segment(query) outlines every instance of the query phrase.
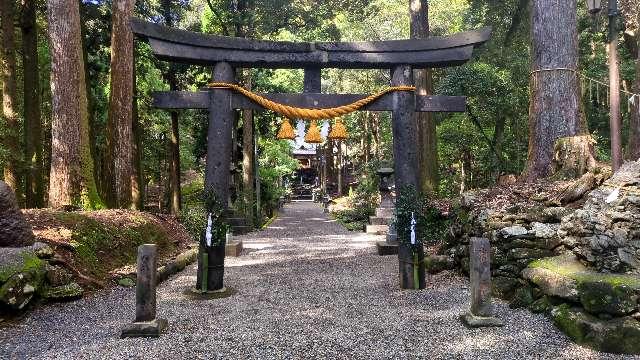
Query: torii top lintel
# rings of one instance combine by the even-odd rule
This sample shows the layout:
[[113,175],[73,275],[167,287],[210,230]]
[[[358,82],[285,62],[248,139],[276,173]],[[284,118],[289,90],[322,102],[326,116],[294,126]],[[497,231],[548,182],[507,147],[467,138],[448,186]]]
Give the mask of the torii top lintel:
[[398,65],[409,65],[422,68],[443,67],[461,65],[470,59],[474,48],[488,41],[491,31],[489,27],[444,37],[434,37],[427,39],[421,39],[363,42],[288,42],[256,40],[210,35],[171,28],[138,19],[132,17],[131,24],[133,32],[137,37],[147,40],[158,58],[174,62],[203,65],[212,65],[218,62],[227,62],[237,67],[252,68],[361,68],[391,68]]

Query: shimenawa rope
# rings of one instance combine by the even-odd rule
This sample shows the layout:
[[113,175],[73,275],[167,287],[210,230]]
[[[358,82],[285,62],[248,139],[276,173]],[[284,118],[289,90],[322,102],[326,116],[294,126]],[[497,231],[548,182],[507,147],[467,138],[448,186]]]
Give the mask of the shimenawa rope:
[[278,103],[265,98],[236,84],[217,82],[207,84],[211,88],[226,88],[237,92],[247,97],[266,109],[276,112],[287,118],[294,119],[303,119],[314,120],[329,119],[345,115],[356,111],[369,104],[388,93],[396,91],[415,91],[415,87],[411,86],[398,86],[390,87],[353,103],[333,108],[321,109],[298,108]]

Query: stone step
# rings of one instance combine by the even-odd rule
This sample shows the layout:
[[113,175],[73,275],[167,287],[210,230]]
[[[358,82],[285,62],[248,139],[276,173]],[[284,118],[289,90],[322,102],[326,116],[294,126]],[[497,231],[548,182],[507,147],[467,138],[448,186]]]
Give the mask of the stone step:
[[393,217],[384,217],[370,216],[369,219],[370,224],[373,225],[388,225],[393,221]]
[[226,256],[235,257],[239,257],[241,254],[243,249],[243,245],[242,241],[238,240],[233,240],[226,244],[225,249],[225,254]]
[[378,241],[376,244],[378,255],[383,256],[390,255],[394,255],[398,254],[398,242]]
[[394,208],[377,208],[376,211],[376,217],[394,217]]
[[388,233],[389,227],[388,225],[367,225],[366,228],[366,233],[371,234],[381,235],[385,235]]

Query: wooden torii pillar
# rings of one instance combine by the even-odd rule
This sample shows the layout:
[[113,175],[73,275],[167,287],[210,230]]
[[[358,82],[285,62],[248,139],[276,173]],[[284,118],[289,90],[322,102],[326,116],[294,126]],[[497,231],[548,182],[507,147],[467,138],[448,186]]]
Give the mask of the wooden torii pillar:
[[[470,59],[474,48],[486,42],[490,36],[490,28],[443,37],[373,42],[320,42],[316,43],[263,41],[201,34],[169,28],[133,18],[131,22],[133,33],[149,42],[155,56],[162,60],[191,64],[214,66],[214,82],[234,82],[234,67],[251,68],[305,68],[304,94],[259,94],[269,100],[300,108],[331,108],[352,103],[367,96],[360,94],[321,94],[321,68],[391,69],[391,86],[413,85],[412,69],[441,67],[461,65]],[[205,186],[215,192],[219,199],[226,199],[229,179],[228,172],[231,160],[233,110],[238,109],[264,110],[261,106],[229,89],[218,88],[195,92],[159,92],[154,94],[153,105],[161,109],[209,109],[208,145]],[[416,112],[466,112],[466,98],[457,96],[421,96],[411,92],[401,91],[385,95],[361,109],[365,111],[392,111],[393,144],[396,188],[411,186],[418,190],[418,168]],[[399,259],[400,288],[425,288],[424,267],[421,262],[408,263]],[[400,239],[400,250],[417,252],[420,260],[424,257],[422,244],[409,245],[406,239]],[[204,270],[199,267],[196,288],[202,290],[200,274]],[[414,277],[416,270],[420,275],[420,280]],[[217,290],[209,286],[207,290]]]

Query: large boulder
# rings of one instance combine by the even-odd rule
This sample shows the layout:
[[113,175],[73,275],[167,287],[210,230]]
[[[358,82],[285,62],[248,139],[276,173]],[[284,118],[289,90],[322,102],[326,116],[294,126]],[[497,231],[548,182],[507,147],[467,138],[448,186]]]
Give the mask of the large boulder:
[[607,320],[600,319],[583,311],[580,308],[572,307],[567,304],[563,304],[554,308],[551,312],[551,316],[556,326],[577,343],[584,346],[601,351],[613,353],[628,354],[640,354],[640,322],[632,317],[624,317]]
[[574,255],[569,254],[539,260],[532,263],[522,271],[522,276],[539,287],[543,294],[562,298],[583,306],[586,311],[595,315],[608,317],[629,315],[640,310],[640,278],[633,275],[600,273],[587,268],[581,263],[577,259]]
[[35,239],[31,227],[27,222],[18,205],[16,197],[12,189],[4,182],[0,180],[0,247],[20,247],[34,245]]

